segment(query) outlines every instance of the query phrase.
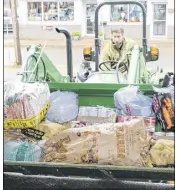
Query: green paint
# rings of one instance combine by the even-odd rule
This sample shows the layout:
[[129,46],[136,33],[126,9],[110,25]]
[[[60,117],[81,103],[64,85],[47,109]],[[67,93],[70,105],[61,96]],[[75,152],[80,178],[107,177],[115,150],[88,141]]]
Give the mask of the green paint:
[[[50,86],[51,91],[58,90],[63,90],[72,91],[78,94],[79,104],[81,106],[97,106],[97,105],[101,106],[110,107],[114,107],[114,98],[113,96],[115,92],[121,88],[128,86],[127,84],[96,84],[74,83],[49,83],[49,88]],[[147,95],[151,97],[152,97],[154,93],[152,89],[152,85],[147,85],[142,84],[144,85],[139,85],[141,91],[145,93]],[[156,127],[156,131],[161,131],[161,130],[159,123]],[[159,87],[161,86],[156,86]]]
[[[29,46],[27,49],[27,51],[31,51],[32,52],[28,58],[27,60],[27,64],[25,70],[26,71],[28,71],[28,73],[24,73],[24,75],[22,79],[22,82],[29,82],[42,81],[46,79],[47,80],[53,82],[69,82],[70,80],[69,76],[62,76],[56,67],[49,58],[44,52],[42,52],[41,57],[41,59],[40,60],[39,57],[42,49],[37,46]],[[36,69],[34,71],[35,65],[36,67]],[[38,61],[38,65],[36,66],[37,62]],[[39,59],[39,62],[38,60]]]

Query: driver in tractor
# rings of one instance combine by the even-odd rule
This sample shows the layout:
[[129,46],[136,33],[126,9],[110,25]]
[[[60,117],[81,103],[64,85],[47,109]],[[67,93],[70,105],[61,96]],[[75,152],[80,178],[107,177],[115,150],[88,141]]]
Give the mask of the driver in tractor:
[[[103,62],[106,61],[113,61],[108,63],[110,64],[108,66],[106,63],[106,66],[110,69],[108,70],[115,69],[116,69],[116,65],[119,61],[123,63],[121,65],[120,63],[119,70],[124,74],[128,72],[129,63],[128,62],[128,54],[130,54],[131,50],[135,44],[134,40],[126,38],[124,35],[124,29],[125,28],[121,27],[118,29],[113,29],[111,30],[111,34],[112,38],[111,39],[103,48],[101,54],[101,58]],[[103,69],[104,71],[108,69],[104,67]],[[113,62],[114,60],[114,64]]]

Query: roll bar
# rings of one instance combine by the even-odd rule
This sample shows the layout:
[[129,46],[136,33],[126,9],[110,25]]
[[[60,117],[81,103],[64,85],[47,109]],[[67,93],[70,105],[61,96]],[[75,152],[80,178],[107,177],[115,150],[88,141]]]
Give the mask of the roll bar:
[[99,57],[100,49],[98,36],[99,30],[99,19],[98,14],[101,7],[105,5],[111,5],[128,4],[135,4],[141,7],[143,14],[143,36],[142,43],[144,55],[146,56],[147,49],[147,45],[146,30],[146,10],[143,4],[139,2],[135,1],[122,1],[116,2],[118,1],[114,1],[110,2],[104,2],[98,5],[95,11],[95,70],[98,71],[99,69]]

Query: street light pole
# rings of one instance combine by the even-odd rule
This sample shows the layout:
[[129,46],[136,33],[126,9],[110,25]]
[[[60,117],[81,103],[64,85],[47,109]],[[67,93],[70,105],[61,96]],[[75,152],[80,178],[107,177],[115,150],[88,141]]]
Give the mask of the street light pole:
[[21,48],[20,47],[19,30],[19,25],[17,13],[17,0],[10,0],[10,4],[11,12],[12,20],[13,32],[14,40],[15,56],[15,64],[20,65],[22,65]]

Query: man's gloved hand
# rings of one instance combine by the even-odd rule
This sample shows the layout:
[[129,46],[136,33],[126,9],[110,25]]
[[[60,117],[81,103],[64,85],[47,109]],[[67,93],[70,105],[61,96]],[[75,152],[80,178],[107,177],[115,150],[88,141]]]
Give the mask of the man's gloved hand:
[[128,72],[128,68],[126,64],[122,62],[122,64],[121,62],[119,66],[119,70],[121,73],[125,73]]

